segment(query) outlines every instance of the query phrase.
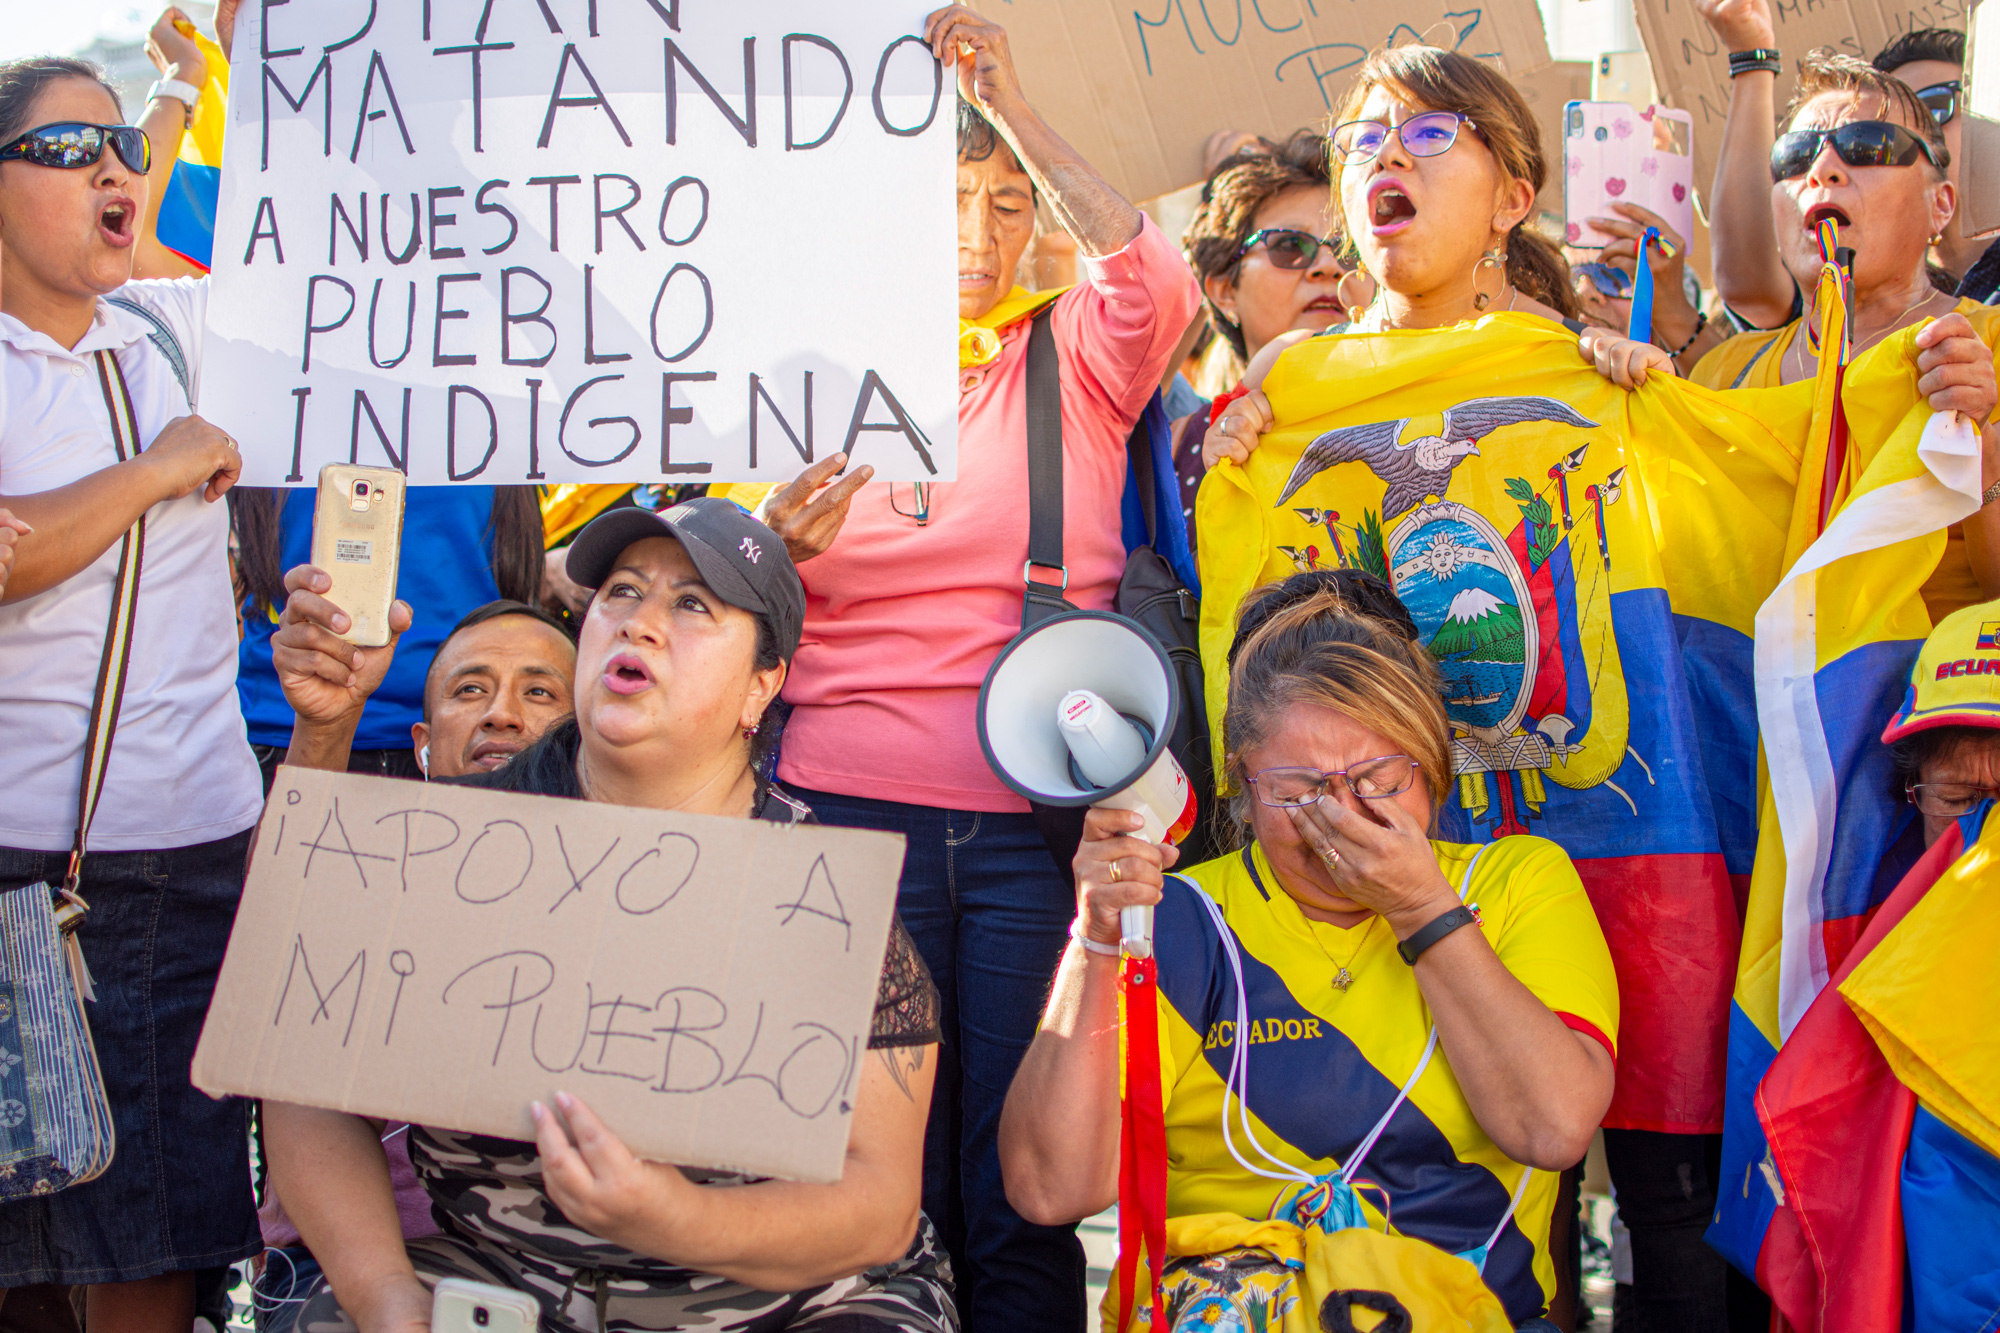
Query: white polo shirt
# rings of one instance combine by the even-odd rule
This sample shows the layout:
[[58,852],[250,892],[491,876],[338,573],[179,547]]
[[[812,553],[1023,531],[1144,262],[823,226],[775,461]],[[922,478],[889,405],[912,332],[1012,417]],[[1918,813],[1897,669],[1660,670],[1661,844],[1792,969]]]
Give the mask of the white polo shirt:
[[[261,776],[249,747],[235,689],[237,634],[228,560],[229,525],[226,502],[208,503],[200,491],[149,510],[130,667],[104,790],[88,842],[93,851],[122,851],[179,848],[234,835],[255,823],[262,805]],[[96,562],[63,583],[0,609],[0,847],[66,851],[74,836],[85,740],[121,547],[116,541]],[[100,301],[94,325],[73,350],[0,313],[0,495],[21,496],[57,489],[117,463],[117,458],[93,352],[113,349],[128,383],[142,439],[150,443],[170,420],[190,412],[186,395],[142,319]],[[206,280],[135,282],[118,293],[153,310],[176,333],[197,385],[207,293]]]

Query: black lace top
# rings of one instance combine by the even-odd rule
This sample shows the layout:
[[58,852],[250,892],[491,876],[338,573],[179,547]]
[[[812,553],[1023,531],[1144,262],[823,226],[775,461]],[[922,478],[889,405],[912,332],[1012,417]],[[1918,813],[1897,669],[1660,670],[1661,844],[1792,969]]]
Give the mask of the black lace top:
[[[880,979],[869,1044],[870,1049],[924,1045],[941,1041],[940,1000],[926,965],[898,916],[893,921]],[[575,769],[581,734],[575,721],[569,718],[499,769],[439,780],[454,785],[585,800]],[[751,817],[777,823],[817,823],[810,808],[776,783],[760,781]]]

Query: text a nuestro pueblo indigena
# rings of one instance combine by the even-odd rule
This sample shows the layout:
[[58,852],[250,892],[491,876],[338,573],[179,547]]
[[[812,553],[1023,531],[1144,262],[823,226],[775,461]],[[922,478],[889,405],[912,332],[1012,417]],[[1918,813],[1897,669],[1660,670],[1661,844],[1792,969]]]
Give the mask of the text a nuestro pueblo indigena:
[[257,836],[244,896],[192,1072],[203,1091],[269,1098],[523,1140],[534,1137],[528,1104],[564,1090],[581,1097],[641,1157],[818,1183],[840,1179],[892,918],[904,841],[883,833],[679,814],[282,767]]
[[887,479],[952,480],[956,472],[955,83],[919,37],[926,6],[901,0],[760,0],[751,6],[708,0],[285,0],[243,7],[216,224],[213,287],[198,408],[243,442],[247,485],[309,485],[326,462],[397,467],[420,485],[790,479],[809,462],[843,449]]

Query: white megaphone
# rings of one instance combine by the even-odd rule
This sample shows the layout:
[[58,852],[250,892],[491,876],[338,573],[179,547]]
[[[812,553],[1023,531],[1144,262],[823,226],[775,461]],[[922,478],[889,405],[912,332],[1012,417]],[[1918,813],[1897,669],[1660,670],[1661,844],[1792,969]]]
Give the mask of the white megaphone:
[[[1077,612],[1054,617],[1015,639],[996,659],[981,688],[976,727],[987,763],[1009,788],[1034,803],[1062,807],[1093,806],[1137,811],[1145,821],[1139,835],[1156,843],[1179,843],[1192,828],[1197,814],[1195,795],[1185,773],[1167,748],[1182,704],[1175,676],[1158,644],[1134,622],[1108,613]],[[1122,948],[1134,957],[1151,956],[1153,908],[1136,906],[1121,912]]]

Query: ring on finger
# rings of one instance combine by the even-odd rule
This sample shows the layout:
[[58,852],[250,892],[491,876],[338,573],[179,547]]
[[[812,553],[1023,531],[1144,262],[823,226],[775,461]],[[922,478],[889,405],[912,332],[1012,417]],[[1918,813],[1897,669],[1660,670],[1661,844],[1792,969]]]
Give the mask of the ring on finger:
[[1321,860],[1330,868],[1338,864],[1341,858],[1337,849],[1329,847],[1320,849]]
[[1109,871],[1110,878],[1113,883],[1121,882],[1122,876],[1119,865],[1119,860],[1115,858],[1110,864]]

